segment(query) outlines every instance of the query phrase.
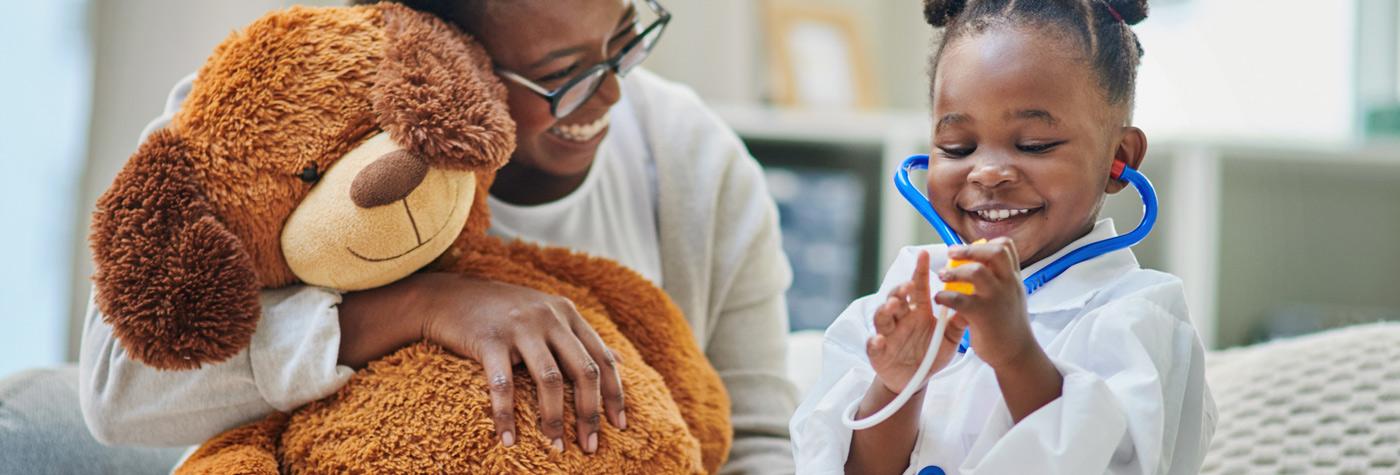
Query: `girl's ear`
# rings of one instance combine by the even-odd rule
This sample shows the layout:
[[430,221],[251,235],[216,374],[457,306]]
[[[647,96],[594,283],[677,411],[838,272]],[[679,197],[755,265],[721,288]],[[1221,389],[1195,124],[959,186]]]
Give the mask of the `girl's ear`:
[[[1122,162],[1134,169],[1138,169],[1145,158],[1147,147],[1147,140],[1145,134],[1141,129],[1131,126],[1126,126],[1121,129],[1120,135],[1114,151],[1113,160],[1117,162]],[[1127,186],[1127,182],[1110,178],[1105,189],[1106,193],[1115,194]]]
[[214,214],[190,167],[187,147],[169,128],[153,133],[118,174],[110,188],[98,199],[90,238],[95,264],[96,303],[124,348],[137,360],[160,369],[191,369],[230,358],[249,345],[260,314],[258,279],[243,245]]

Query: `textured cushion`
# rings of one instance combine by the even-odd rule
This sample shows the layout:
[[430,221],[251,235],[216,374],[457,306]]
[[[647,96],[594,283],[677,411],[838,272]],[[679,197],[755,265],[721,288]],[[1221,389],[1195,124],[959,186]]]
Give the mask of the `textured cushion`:
[[83,420],[77,396],[77,368],[72,366],[25,371],[0,380],[0,474],[84,473],[143,474],[167,474],[186,449],[180,448],[155,449],[107,447],[96,441],[89,433]]
[[1215,434],[1201,473],[1222,475],[1295,473],[1318,474],[1400,474],[1400,323],[1382,323],[1352,327],[1210,354],[1207,361],[1207,378],[1219,411]]

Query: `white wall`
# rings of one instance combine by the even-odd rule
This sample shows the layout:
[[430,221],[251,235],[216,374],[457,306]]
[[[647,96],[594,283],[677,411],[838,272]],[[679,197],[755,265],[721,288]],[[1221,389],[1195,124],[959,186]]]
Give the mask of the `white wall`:
[[[758,103],[767,95],[767,26],[759,0],[662,0],[663,4],[674,13],[674,21],[655,53],[646,63],[646,67],[666,77],[689,84],[710,103],[751,105]],[[875,82],[877,104],[883,108],[905,110],[927,110],[926,62],[934,30],[923,21],[921,3],[916,0],[887,1],[853,0],[799,0],[798,4],[840,9],[849,12],[856,27],[864,37],[866,50],[858,52],[866,57]]]
[[0,188],[0,217],[7,230],[0,234],[0,248],[6,257],[0,272],[0,377],[24,368],[62,361],[66,344],[68,264],[71,216],[78,210],[75,192],[84,155],[91,74],[91,58],[86,26],[87,0],[7,3],[8,24],[0,30],[0,157],[6,182]]
[[758,9],[753,0],[661,0],[664,6],[673,13],[673,19],[663,37],[644,66],[666,77],[684,79],[703,97],[710,101],[723,102],[753,102],[759,97],[757,62],[756,52],[751,46],[762,41],[756,35],[758,20],[755,16]]
[[1153,8],[1148,19],[1135,28],[1146,52],[1139,74],[1136,122],[1154,136],[1243,141],[1333,142],[1352,139],[1354,131],[1354,41],[1355,5],[1354,1],[1262,0],[1195,0]]

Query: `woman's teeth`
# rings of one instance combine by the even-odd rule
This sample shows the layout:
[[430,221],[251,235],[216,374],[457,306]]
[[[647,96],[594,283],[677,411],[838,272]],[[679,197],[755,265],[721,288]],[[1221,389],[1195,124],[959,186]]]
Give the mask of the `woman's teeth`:
[[557,125],[548,129],[549,132],[567,140],[578,142],[586,142],[594,138],[608,126],[609,122],[609,116],[605,115],[591,123],[579,125]]
[[995,222],[1023,215],[1028,213],[1033,210],[1027,209],[990,209],[986,210],[975,211],[983,220]]

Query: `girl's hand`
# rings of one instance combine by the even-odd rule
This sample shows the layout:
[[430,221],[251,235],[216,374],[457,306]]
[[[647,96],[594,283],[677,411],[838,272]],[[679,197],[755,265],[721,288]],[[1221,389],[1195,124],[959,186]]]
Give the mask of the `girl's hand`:
[[[379,289],[346,295],[341,306],[342,339],[351,340],[354,333],[366,333],[403,314],[418,326],[407,334],[409,340],[384,352],[419,339],[433,342],[456,354],[482,363],[488,379],[494,424],[503,444],[511,447],[516,439],[513,402],[513,366],[523,361],[538,386],[542,433],[553,439],[555,451],[563,451],[563,408],[565,379],[573,382],[578,442],[586,453],[596,452],[601,407],[613,425],[625,429],[624,399],[615,357],[567,299],[520,286],[444,273],[423,273]],[[347,353],[375,353],[379,351],[359,349],[343,340],[342,361],[349,359]],[[379,302],[365,303],[375,297]]]
[[[929,275],[929,257],[927,252],[921,252],[911,279],[893,290],[884,304],[877,309],[874,318],[876,333],[867,342],[867,354],[881,384],[889,391],[896,394],[903,390],[916,371],[925,355],[935,328],[934,309],[930,298]],[[948,364],[956,350],[966,323],[955,317],[948,325],[930,374],[934,374]]]
[[972,284],[976,291],[971,295],[946,290],[938,292],[934,299],[939,304],[955,310],[958,317],[970,324],[972,341],[980,358],[996,369],[1027,355],[1029,350],[1039,348],[1030,329],[1025,292],[1020,276],[1020,263],[1015,246],[1010,238],[1000,237],[984,243],[948,248],[949,259],[972,261],[955,268],[939,270],[938,275],[943,282],[964,282]]

